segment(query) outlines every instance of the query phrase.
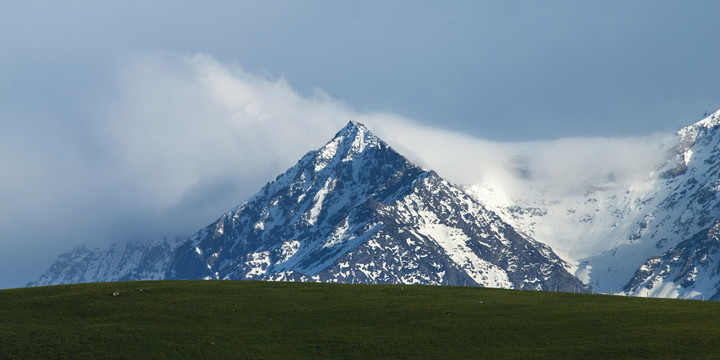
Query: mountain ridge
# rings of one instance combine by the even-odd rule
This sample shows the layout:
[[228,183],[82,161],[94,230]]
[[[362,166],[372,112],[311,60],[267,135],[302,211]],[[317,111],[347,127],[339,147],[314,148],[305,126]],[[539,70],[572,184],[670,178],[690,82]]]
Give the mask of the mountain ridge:
[[[717,229],[720,218],[720,111],[678,131],[669,154],[642,179],[628,185],[604,184],[589,186],[587,192],[559,199],[537,191],[524,198],[496,197],[493,189],[471,186],[459,187],[441,178],[438,174],[413,164],[359,123],[351,121],[323,146],[304,155],[297,163],[251,197],[187,239],[179,243],[160,278],[173,279],[240,279],[371,283],[408,283],[473,285],[521,289],[583,291],[642,296],[720,299],[720,263]],[[62,281],[62,272],[56,270],[56,281]],[[50,269],[41,279],[51,279]],[[66,260],[64,265],[80,269]],[[65,277],[76,282],[80,277]]]

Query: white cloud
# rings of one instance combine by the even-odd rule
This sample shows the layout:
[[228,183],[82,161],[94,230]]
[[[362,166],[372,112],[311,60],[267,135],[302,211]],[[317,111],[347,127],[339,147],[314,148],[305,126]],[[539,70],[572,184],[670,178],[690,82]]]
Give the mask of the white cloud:
[[178,202],[186,191],[207,181],[250,181],[261,176],[267,177],[288,166],[307,150],[320,146],[344,120],[346,111],[341,103],[326,97],[304,98],[296,94],[284,79],[275,79],[246,73],[238,66],[225,66],[206,55],[183,56],[164,53],[136,57],[123,74],[119,99],[106,105],[97,115],[103,119],[98,131],[107,139],[124,177],[139,184],[156,205],[166,207]]
[[463,134],[420,125],[402,117],[385,114],[368,114],[359,117],[372,124],[378,123],[376,132],[401,152],[426,168],[433,169],[443,176],[459,184],[485,184],[492,188],[502,190],[510,198],[524,196],[530,186],[553,196],[578,195],[598,186],[623,188],[647,181],[651,172],[666,159],[671,148],[673,134],[654,134],[643,137],[622,137],[568,138],[539,142],[496,142],[480,139]]

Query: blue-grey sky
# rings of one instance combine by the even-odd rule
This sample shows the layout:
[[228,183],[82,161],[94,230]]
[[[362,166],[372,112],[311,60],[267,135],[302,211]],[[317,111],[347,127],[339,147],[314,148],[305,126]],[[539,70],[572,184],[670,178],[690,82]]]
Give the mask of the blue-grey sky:
[[[248,196],[311,149],[318,147],[351,117],[362,120],[428,165],[434,164],[401,133],[419,127],[483,142],[549,142],[564,138],[603,138],[639,142],[652,134],[669,133],[700,119],[704,112],[720,109],[720,28],[717,24],[719,1],[455,1],[356,1],[219,1],[207,2],[146,1],[11,1],[0,5],[0,240],[0,287],[21,286],[37,277],[57,255],[81,243],[99,247],[110,242],[186,233],[206,224]],[[472,158],[487,159],[488,155],[475,153]],[[458,175],[455,181],[473,181]]]

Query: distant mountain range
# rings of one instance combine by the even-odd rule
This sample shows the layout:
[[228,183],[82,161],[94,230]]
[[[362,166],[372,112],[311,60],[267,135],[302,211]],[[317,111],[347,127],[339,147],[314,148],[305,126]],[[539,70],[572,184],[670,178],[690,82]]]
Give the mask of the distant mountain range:
[[598,187],[580,196],[558,198],[535,196],[499,200],[491,195],[496,190],[478,186],[460,187],[410,162],[360,124],[352,121],[324,146],[303,156],[299,162],[238,207],[223,214],[218,220],[186,239],[161,239],[154,241],[117,244],[107,249],[87,250],[83,246],[61,256],[40,279],[29,286],[82,282],[151,279],[241,279],[359,283],[440,284],[583,292],[595,291],[645,296],[720,299],[720,261],[718,239],[720,219],[720,111],[680,131],[672,154],[651,173],[643,185],[625,189]]

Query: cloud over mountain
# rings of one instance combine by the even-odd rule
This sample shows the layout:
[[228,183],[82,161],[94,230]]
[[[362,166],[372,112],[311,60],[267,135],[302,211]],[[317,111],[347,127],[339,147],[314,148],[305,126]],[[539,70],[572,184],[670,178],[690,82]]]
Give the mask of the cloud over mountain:
[[217,213],[242,201],[309,150],[318,147],[349,119],[359,120],[409,158],[455,182],[465,184],[488,182],[499,185],[511,195],[531,183],[559,193],[576,192],[597,183],[629,183],[643,179],[665,155],[665,135],[636,138],[581,138],[531,143],[498,143],[423,125],[396,114],[361,112],[319,90],[310,95],[299,94],[283,77],[272,74],[252,74],[236,64],[223,64],[209,55],[156,52],[129,57],[122,63],[112,88],[106,88],[101,103],[78,103],[77,117],[71,119],[36,116],[6,127],[0,134],[0,164],[5,174],[0,180],[0,195],[6,200],[0,210],[1,245],[7,250],[0,258],[3,274],[28,274],[27,278],[5,275],[0,286],[19,286],[35,275],[60,252],[81,242],[91,245],[167,235],[185,235],[213,220]]

